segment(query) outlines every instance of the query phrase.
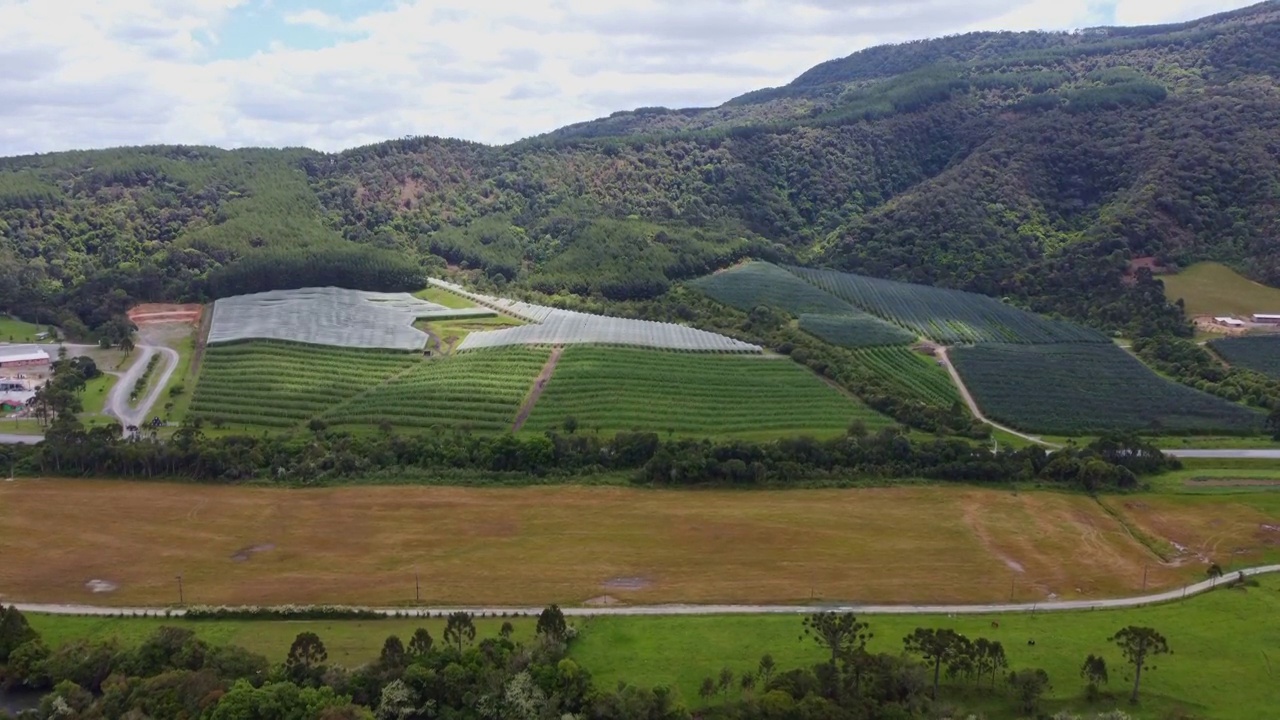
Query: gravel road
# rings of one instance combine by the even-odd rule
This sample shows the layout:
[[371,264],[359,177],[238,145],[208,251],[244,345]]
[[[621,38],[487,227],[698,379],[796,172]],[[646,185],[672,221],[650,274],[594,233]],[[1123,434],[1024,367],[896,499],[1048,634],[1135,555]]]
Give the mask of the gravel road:
[[[139,355],[127,372],[118,379],[107,399],[104,412],[115,417],[126,427],[132,425],[139,426],[143,424],[153,406],[163,392],[178,364],[179,356],[175,350],[164,346],[138,345]],[[130,407],[129,396],[134,384],[143,373],[150,359],[158,352],[165,356],[157,368],[164,367],[150,384],[148,393],[135,408]]]
[[[1267,565],[1230,572],[1225,578],[1207,580],[1165,592],[1124,598],[1030,603],[951,605],[940,604],[920,605],[869,605],[836,603],[815,605],[684,605],[679,604],[587,607],[561,607],[567,616],[672,616],[744,614],[805,614],[824,611],[851,612],[864,615],[967,614],[1027,613],[1129,608],[1175,601],[1206,592],[1232,579],[1238,572],[1248,576],[1280,572],[1280,565]],[[42,604],[14,603],[21,612],[67,615],[166,615],[179,616],[185,613],[181,608],[147,607],[113,607],[71,604]],[[370,608],[361,606],[349,606],[353,609],[369,610],[388,616],[412,614],[435,615],[463,611],[476,615],[488,615],[521,613],[537,615],[542,607],[513,607],[487,606]]]

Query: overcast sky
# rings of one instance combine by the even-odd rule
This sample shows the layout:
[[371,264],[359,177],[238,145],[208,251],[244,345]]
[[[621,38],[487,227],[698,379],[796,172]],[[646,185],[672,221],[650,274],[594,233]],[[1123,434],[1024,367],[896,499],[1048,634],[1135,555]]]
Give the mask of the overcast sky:
[[637,106],[710,106],[752,89],[784,84],[812,65],[873,45],[982,29],[1070,29],[1105,24],[1145,24],[1183,20],[1251,4],[1248,0],[499,0],[0,0],[0,155],[151,143],[211,144],[225,147],[302,145],[333,151],[402,135],[440,135],[498,144]]

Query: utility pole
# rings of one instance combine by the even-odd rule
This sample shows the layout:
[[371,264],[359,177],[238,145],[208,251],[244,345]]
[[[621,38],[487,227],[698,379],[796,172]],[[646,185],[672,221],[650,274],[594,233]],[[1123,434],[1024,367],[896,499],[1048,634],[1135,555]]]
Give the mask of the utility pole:
[[415,571],[415,603],[420,605],[420,586],[419,575],[417,571]]
[[1016,582],[1016,574],[1011,579],[1011,583],[1010,594],[1009,598],[1011,603],[1013,601],[1014,597]]
[[176,576],[178,586],[179,598],[179,605],[181,606],[185,604],[184,598],[183,587],[183,579],[181,574]]
[[1143,592],[1145,592],[1147,588],[1148,575],[1149,565],[1144,564],[1144,570],[1142,588]]

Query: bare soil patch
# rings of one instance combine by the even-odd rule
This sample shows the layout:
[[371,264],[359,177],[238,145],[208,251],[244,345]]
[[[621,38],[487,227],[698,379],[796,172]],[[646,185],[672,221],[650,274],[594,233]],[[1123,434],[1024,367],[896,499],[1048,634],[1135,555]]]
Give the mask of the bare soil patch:
[[564,350],[564,346],[554,346],[547,360],[539,374],[535,379],[528,396],[520,408],[513,425],[513,431],[519,431],[524,425],[553,374],[556,366]]
[[177,322],[193,325],[198,325],[203,311],[203,306],[199,304],[169,304],[147,303],[136,306],[128,311],[128,317],[136,325],[140,326],[152,324]]
[[241,548],[231,555],[230,558],[233,562],[243,562],[247,561],[257,554],[270,551],[275,549],[275,545],[271,543],[264,543]]

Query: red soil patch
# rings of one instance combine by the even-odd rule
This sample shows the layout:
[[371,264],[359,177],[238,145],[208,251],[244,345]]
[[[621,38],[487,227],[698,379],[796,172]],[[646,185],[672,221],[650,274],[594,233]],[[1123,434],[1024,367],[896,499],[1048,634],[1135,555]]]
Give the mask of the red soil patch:
[[138,305],[128,311],[128,317],[136,325],[172,322],[184,322],[194,325],[199,323],[203,310],[203,306],[199,304],[170,304],[149,303]]

